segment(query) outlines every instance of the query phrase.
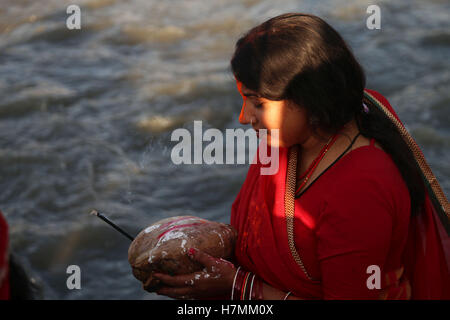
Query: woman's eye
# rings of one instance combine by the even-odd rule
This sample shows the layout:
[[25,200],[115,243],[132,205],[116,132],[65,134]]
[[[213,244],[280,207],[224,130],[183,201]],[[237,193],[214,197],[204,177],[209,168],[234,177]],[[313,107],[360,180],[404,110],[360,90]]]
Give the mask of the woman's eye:
[[261,102],[260,104],[258,104],[254,107],[258,109],[259,109],[263,107],[263,105]]

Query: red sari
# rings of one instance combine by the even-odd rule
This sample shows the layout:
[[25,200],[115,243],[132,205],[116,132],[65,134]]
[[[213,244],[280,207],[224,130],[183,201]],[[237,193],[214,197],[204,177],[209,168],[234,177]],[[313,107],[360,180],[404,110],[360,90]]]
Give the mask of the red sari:
[[[450,299],[450,282],[448,265],[445,259],[441,236],[446,236],[447,254],[449,241],[445,233],[439,234],[428,194],[422,215],[417,218],[410,218],[410,199],[408,190],[396,166],[388,154],[374,146],[373,138],[370,146],[359,147],[344,156],[328,170],[295,201],[294,230],[295,246],[304,266],[305,271],[295,261],[289,248],[284,203],[288,154],[288,148],[279,148],[279,169],[276,175],[260,175],[261,163],[251,164],[244,184],[232,206],[231,223],[238,231],[239,235],[235,251],[236,260],[243,268],[253,272],[269,284],[285,292],[291,291],[297,297],[307,299]],[[381,273],[381,289],[368,289],[367,280],[373,273],[371,266],[379,266]],[[396,116],[386,99],[376,92],[366,90],[389,107],[392,113]]]

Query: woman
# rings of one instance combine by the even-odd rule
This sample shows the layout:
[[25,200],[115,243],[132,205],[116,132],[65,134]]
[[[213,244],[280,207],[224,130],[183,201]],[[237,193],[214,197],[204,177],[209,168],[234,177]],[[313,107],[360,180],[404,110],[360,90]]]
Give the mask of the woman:
[[242,124],[251,124],[255,130],[267,129],[267,142],[271,143],[271,133],[278,129],[279,169],[275,175],[260,175],[261,163],[252,164],[241,190],[232,206],[231,223],[239,232],[233,263],[216,259],[194,249],[189,251],[190,256],[204,265],[206,269],[196,274],[178,276],[154,275],[167,285],[157,293],[176,298],[202,298],[214,296],[239,299],[449,299],[449,273],[441,238],[448,235],[438,233],[435,217],[437,211],[442,214],[444,224],[448,223],[448,203],[435,180],[431,190],[422,178],[424,166],[418,167],[416,163],[419,151],[411,149],[415,144],[402,138],[404,128],[385,98],[375,91],[365,89],[364,72],[339,34],[322,19],[312,15],[291,13],[275,17],[252,29],[237,42],[231,66],[244,102],[239,119]]

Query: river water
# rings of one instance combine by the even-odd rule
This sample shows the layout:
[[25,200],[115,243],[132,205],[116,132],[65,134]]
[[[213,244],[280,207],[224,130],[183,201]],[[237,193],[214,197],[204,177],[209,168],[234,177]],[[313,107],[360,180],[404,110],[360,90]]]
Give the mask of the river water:
[[[0,0],[0,207],[9,222],[11,247],[41,287],[44,299],[165,299],[145,292],[132,275],[127,260],[129,241],[103,222],[88,214],[94,207],[134,235],[151,223],[166,217],[188,214],[223,222],[229,222],[230,207],[245,177],[249,165],[173,165],[170,157],[172,145],[170,134],[176,128],[192,128],[193,120],[203,120],[203,126],[221,129],[242,127],[238,122],[241,100],[229,69],[229,63],[236,39],[251,27],[273,16],[290,11],[308,12],[321,16],[337,29],[349,43],[367,73],[368,87],[377,90],[387,97],[420,146],[446,194],[450,192],[450,33],[449,22],[450,4],[446,1],[376,1],[381,9],[381,30],[369,30],[366,26],[367,8],[374,1],[307,1],[235,0],[134,0],[46,1]],[[66,7],[71,4],[79,5],[82,13],[81,30],[67,30],[66,25]],[[81,290],[67,290],[66,267],[77,264],[81,269]]]

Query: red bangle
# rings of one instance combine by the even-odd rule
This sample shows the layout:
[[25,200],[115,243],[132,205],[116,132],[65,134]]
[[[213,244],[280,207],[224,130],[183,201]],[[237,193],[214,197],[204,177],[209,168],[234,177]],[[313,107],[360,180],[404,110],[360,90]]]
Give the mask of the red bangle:
[[263,281],[253,273],[246,271],[239,267],[235,276],[234,285],[232,292],[232,299],[247,300],[263,300]]
[[248,288],[248,280],[251,274],[250,272],[247,272],[244,277],[243,285],[241,291],[240,300],[246,300],[246,292]]
[[236,299],[240,299],[240,296],[242,288],[244,278],[246,273],[244,270],[240,269],[237,271],[236,278],[236,279],[233,290],[233,296],[236,297],[238,298]]

